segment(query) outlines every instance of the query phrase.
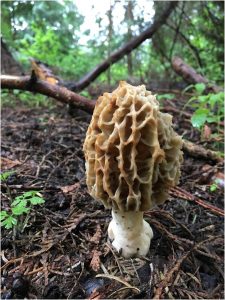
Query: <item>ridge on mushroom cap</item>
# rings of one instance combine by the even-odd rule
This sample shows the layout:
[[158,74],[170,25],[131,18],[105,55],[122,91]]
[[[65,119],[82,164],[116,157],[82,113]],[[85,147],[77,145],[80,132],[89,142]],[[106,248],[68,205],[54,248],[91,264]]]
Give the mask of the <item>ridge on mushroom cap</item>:
[[124,211],[145,211],[157,204],[163,203],[168,197],[168,189],[177,184],[180,176],[180,166],[182,159],[182,140],[174,131],[172,127],[172,118],[169,114],[161,113],[155,96],[142,85],[135,87],[121,80],[118,88],[111,93],[105,93],[98,98],[84,144],[84,151],[86,162],[86,168],[87,184],[89,192],[96,200],[101,200],[106,207],[112,207]]

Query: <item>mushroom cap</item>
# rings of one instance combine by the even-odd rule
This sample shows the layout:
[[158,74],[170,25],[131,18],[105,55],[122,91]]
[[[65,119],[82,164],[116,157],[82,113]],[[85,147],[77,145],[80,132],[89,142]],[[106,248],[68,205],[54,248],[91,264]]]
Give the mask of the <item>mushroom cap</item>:
[[89,192],[96,200],[102,201],[105,207],[117,209],[124,211],[145,211],[151,208],[156,204],[162,204],[168,197],[168,192],[169,188],[177,184],[180,176],[180,165],[182,161],[182,139],[174,131],[172,127],[172,116],[168,114],[160,112],[158,103],[155,96],[142,85],[135,87],[121,80],[118,88],[111,93],[105,93],[98,98],[86,136],[83,147],[86,161],[86,180]]

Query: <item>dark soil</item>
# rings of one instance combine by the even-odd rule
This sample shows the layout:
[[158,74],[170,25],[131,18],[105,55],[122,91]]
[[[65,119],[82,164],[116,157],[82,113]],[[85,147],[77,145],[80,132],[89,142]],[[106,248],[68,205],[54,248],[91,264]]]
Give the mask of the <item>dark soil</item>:
[[[10,200],[29,190],[39,191],[45,199],[45,204],[32,209],[28,218],[20,217],[18,227],[13,230],[2,229],[2,299],[18,298],[39,299],[107,299],[166,299],[223,299],[224,274],[223,269],[223,216],[211,210],[208,204],[223,209],[223,190],[219,188],[210,193],[211,178],[222,171],[221,164],[189,157],[185,152],[180,184],[181,198],[176,190],[171,191],[169,199],[165,204],[146,213],[146,219],[152,226],[154,233],[150,251],[147,258],[123,259],[114,251],[107,239],[107,227],[111,217],[110,212],[88,194],[85,182],[85,170],[82,146],[91,116],[81,111],[76,111],[71,117],[66,107],[58,106],[53,109],[38,109],[4,108],[2,112],[2,151],[3,163],[2,172],[9,169],[16,171],[2,185],[2,209],[9,210]],[[189,118],[178,114],[174,114],[175,129],[187,139],[199,143],[199,133],[192,129]],[[185,197],[185,192],[190,193],[206,203],[206,208]],[[176,105],[172,102],[173,107],[178,107],[181,99],[177,98]],[[171,102],[166,105],[171,106]]]

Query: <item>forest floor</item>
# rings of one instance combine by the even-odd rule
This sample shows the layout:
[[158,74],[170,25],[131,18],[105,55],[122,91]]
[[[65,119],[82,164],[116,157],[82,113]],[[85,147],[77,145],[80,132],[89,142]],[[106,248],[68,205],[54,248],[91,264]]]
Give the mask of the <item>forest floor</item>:
[[[222,209],[224,205],[223,190],[218,187],[214,192],[210,191],[212,177],[223,171],[223,164],[192,157],[185,152],[179,188],[171,191],[167,202],[151,211],[147,212],[145,218],[152,225],[154,236],[148,256],[144,258],[126,259],[119,257],[107,239],[107,227],[111,217],[110,211],[94,200],[88,193],[85,181],[85,170],[82,146],[91,116],[79,110],[71,116],[65,106],[58,104],[54,108],[48,109],[8,108],[2,109],[2,172],[10,170],[15,171],[2,185],[2,209],[9,209],[11,199],[29,190],[39,191],[45,200],[44,205],[32,207],[27,219],[22,217],[17,227],[13,230],[2,229],[2,299],[18,298],[39,299],[161,299],[223,299],[224,276],[223,267],[223,235],[224,229],[223,216],[210,209],[209,204]],[[174,118],[175,129],[187,139],[200,144],[200,134],[192,128],[189,117],[175,113]],[[182,107],[181,95],[177,95],[176,99],[163,105],[178,109]],[[188,198],[189,193],[202,200],[206,207]]]

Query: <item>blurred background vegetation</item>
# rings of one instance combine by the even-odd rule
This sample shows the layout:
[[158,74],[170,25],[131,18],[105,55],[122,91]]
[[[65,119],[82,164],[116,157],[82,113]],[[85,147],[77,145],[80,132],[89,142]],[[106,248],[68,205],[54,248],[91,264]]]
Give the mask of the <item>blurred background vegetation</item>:
[[[98,10],[100,4],[93,1],[56,1],[2,1],[1,5],[2,11],[2,41],[16,60],[20,63],[25,73],[29,73],[30,67],[30,56],[51,66],[55,73],[65,80],[75,81],[81,78],[115,50],[148,27],[165,6],[165,2],[160,1],[142,0],[122,1],[112,0],[107,2]],[[213,83],[223,86],[224,78],[224,1],[181,1],[166,22],[152,38],[147,40],[130,54],[111,66],[107,71],[100,75],[95,82],[100,83],[104,82],[111,85],[122,79],[144,83],[162,81],[182,81],[171,68],[171,57],[178,55],[194,68]]]

